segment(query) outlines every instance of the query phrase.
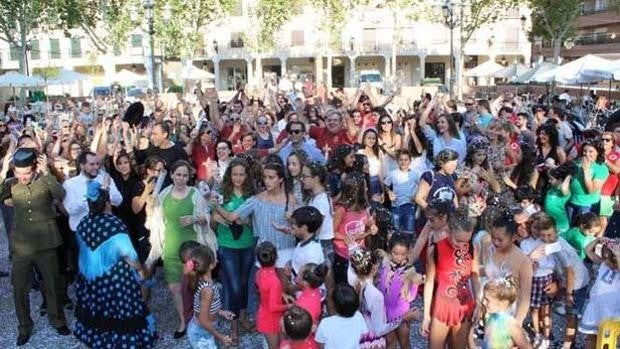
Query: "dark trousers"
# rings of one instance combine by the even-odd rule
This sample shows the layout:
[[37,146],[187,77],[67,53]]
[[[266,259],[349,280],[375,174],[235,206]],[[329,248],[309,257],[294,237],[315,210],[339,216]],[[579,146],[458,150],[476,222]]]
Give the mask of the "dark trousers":
[[62,306],[61,297],[62,293],[59,272],[57,249],[55,248],[35,252],[29,255],[22,255],[18,252],[15,252],[12,257],[12,271],[11,279],[13,287],[14,300],[16,313],[19,325],[18,326],[19,334],[30,334],[33,327],[33,322],[30,316],[30,300],[29,295],[32,283],[33,275],[33,267],[35,266],[40,273],[43,281],[45,295],[45,299],[47,303],[47,312],[50,324],[55,327],[65,326],[66,322],[65,315]]
[[249,279],[254,260],[254,248],[240,249],[231,249],[220,246],[218,251],[220,271],[219,278],[222,283],[225,308],[239,316],[239,311],[243,309],[247,309],[248,297]]

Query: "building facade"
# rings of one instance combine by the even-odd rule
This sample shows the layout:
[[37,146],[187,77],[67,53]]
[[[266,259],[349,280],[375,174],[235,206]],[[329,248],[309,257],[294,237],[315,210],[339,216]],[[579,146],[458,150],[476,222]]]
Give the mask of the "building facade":
[[[565,61],[570,61],[579,58],[588,54],[594,54],[612,60],[620,59],[620,14],[609,6],[612,0],[585,0],[583,2],[581,15],[577,18],[576,25],[576,32],[574,37],[566,39],[563,44],[560,52],[560,56]],[[549,43],[538,41],[532,46],[532,55],[535,60],[549,59],[553,57],[553,49]]]
[[[247,9],[255,0],[242,0],[241,15],[228,17],[216,26],[208,26],[202,30],[204,47],[196,51],[189,64],[211,72],[215,75],[215,84],[219,90],[231,90],[241,81],[259,84],[274,73],[278,76],[293,74],[322,82],[331,87],[353,87],[359,83],[359,72],[363,70],[379,71],[384,82],[404,86],[418,86],[431,83],[448,84],[452,72],[450,68],[450,31],[444,24],[430,21],[394,20],[395,13],[387,8],[364,9],[350,13],[344,26],[339,47],[327,47],[325,33],[315,24],[320,22],[320,15],[314,8],[303,8],[275,34],[276,47],[268,52],[255,52],[247,41],[258,20],[249,15]],[[94,85],[108,84],[116,72],[125,69],[147,76],[144,62],[148,60],[148,34],[136,28],[122,49],[101,56],[86,37],[75,31],[70,39],[59,33],[39,34],[31,39],[28,54],[28,65],[31,72],[36,68],[61,67],[92,75]],[[491,59],[504,64],[519,62],[529,65],[532,49],[523,26],[523,17],[528,15],[527,9],[514,9],[507,12],[499,22],[480,28],[465,45],[464,71]],[[18,53],[5,42],[0,42],[0,71],[18,70]],[[164,81],[175,75],[171,71],[175,65],[164,61],[163,68]],[[452,45],[455,55],[458,51],[458,40]],[[459,36],[459,28],[455,28],[454,38]]]

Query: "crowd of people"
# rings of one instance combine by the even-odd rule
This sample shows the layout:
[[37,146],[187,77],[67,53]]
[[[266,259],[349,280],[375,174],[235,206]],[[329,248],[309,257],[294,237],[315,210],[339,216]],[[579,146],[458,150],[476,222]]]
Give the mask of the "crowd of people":
[[[7,103],[0,123],[2,178],[0,211],[10,240],[11,274],[19,334],[16,345],[26,345],[33,331],[28,292],[35,283],[45,299],[40,309],[60,335],[73,335],[92,348],[147,348],[157,344],[156,320],[149,310],[150,293],[161,269],[178,319],[174,339],[186,338],[193,348],[236,347],[242,332],[262,333],[268,348],[411,348],[410,331],[418,331],[428,338],[428,348],[551,348],[552,311],[567,317],[562,348],[573,348],[578,331],[586,336],[586,348],[594,348],[602,322],[620,318],[620,299],[613,294],[620,288],[620,242],[612,217],[620,208],[618,199],[620,164],[620,119],[603,121],[604,128],[585,129],[572,112],[570,98],[535,99],[503,93],[492,100],[465,97],[463,106],[441,94],[424,94],[412,105],[394,109],[396,95],[384,96],[365,83],[353,94],[309,84],[296,91],[265,90],[259,97],[240,86],[231,100],[222,102],[214,89],[199,90],[195,96],[172,105],[154,97],[130,104],[116,97],[88,101],[56,100],[34,114]],[[64,311],[73,310],[77,321],[70,331]]]

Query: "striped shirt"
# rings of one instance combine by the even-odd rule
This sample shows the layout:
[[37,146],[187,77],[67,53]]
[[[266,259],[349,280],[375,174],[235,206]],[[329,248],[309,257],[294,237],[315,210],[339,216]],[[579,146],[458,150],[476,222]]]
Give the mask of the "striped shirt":
[[201,293],[204,288],[211,288],[213,292],[213,297],[211,301],[209,312],[210,314],[214,314],[221,310],[222,306],[222,301],[220,293],[219,288],[215,287],[212,281],[200,280],[194,294],[193,309],[197,317],[200,313],[201,297]]
[[[247,200],[234,211],[243,219],[252,216],[252,225],[254,234],[258,239],[258,243],[266,241],[272,242],[278,251],[285,249],[294,249],[296,241],[294,237],[276,230],[273,224],[285,226],[289,226],[286,216],[286,204],[282,203],[274,203],[263,200],[257,196],[253,196]],[[289,203],[288,209],[292,211],[296,208],[293,203]]]

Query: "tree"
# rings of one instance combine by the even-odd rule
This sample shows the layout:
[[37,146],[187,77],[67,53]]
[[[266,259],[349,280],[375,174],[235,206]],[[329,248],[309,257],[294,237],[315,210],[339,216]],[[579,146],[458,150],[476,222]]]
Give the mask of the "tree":
[[581,13],[583,1],[579,0],[529,0],[529,5],[532,11],[532,28],[530,34],[530,38],[541,37],[552,44],[553,50],[553,63],[559,64],[560,52],[562,45],[567,38],[571,37],[575,30],[575,23],[577,18]]
[[0,39],[8,43],[20,51],[19,64],[20,72],[26,75],[26,55],[29,48],[29,43],[30,35],[36,31],[46,31],[60,29],[68,33],[68,29],[76,27],[84,19],[83,12],[88,6],[88,1],[70,0],[2,0],[0,3]]

